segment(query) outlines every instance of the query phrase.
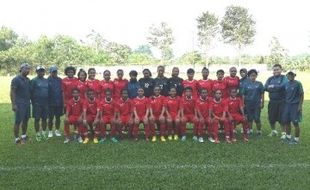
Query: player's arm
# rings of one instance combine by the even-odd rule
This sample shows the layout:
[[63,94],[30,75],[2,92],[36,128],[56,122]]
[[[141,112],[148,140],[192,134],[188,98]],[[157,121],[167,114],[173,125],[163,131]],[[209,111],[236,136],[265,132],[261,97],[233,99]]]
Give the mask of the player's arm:
[[10,96],[12,107],[12,109],[14,112],[18,110],[16,109],[18,109],[15,101],[16,99],[16,86],[12,84],[10,90]]
[[301,83],[299,81],[300,93],[300,98],[298,110],[301,112],[302,112],[302,107],[304,100],[304,93],[303,88]]

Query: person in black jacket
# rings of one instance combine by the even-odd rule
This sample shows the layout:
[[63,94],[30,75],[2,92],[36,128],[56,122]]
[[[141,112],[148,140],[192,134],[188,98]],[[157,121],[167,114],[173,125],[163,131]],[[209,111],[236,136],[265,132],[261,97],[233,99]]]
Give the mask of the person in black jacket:
[[183,84],[182,86],[183,79],[179,77],[178,78],[179,72],[179,68],[177,67],[173,67],[172,72],[172,77],[168,79],[168,85],[169,89],[174,88],[176,88],[177,92],[177,96],[180,96],[180,98],[183,94]]
[[139,79],[139,83],[142,88],[143,88],[145,97],[149,97],[153,95],[153,90],[155,86],[155,81],[152,77],[152,75],[149,69],[144,69],[143,72],[144,77]]
[[157,68],[157,72],[158,74],[156,78],[155,79],[155,86],[159,86],[161,90],[161,95],[166,96],[168,96],[169,93],[168,78],[164,76],[165,70],[164,66],[158,66]]

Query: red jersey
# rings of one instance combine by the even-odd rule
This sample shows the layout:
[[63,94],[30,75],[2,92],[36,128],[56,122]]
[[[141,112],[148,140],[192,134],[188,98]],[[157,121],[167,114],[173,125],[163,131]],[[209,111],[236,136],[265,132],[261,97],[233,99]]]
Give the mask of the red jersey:
[[112,98],[111,101],[107,101],[105,98],[101,103],[100,106],[102,113],[102,117],[114,117],[115,112],[116,110],[116,106]]
[[162,110],[164,106],[165,97],[161,95],[160,95],[157,97],[153,96],[149,98],[150,102],[150,106],[152,110],[154,115],[159,116],[162,112]]
[[117,110],[120,114],[120,116],[130,116],[133,110],[133,104],[132,100],[128,98],[128,99],[124,101],[121,97],[117,103]]
[[181,101],[181,106],[183,109],[184,116],[185,115],[194,115],[195,113],[195,109],[196,101],[192,96],[189,100],[187,97],[183,97]]
[[210,79],[204,80],[202,79],[198,81],[198,91],[201,92],[201,89],[207,89],[208,93],[209,98],[210,97],[213,96],[212,90],[213,86],[213,81]]
[[101,92],[101,99],[104,99],[105,97],[105,91],[108,89],[110,89],[112,93],[112,96],[113,98],[114,84],[111,80],[107,81],[103,80],[100,82]]
[[230,97],[225,101],[227,101],[228,111],[230,114],[234,114],[241,113],[240,111],[240,107],[243,107],[243,102],[241,98],[239,97],[234,98]]
[[86,94],[87,89],[86,82],[83,82],[79,80],[77,82],[77,87],[76,85],[77,89],[81,90],[80,91],[80,96],[83,100],[84,98],[85,100]]
[[150,105],[149,99],[145,97],[141,98],[137,97],[133,99],[134,107],[136,111],[138,116],[140,117],[144,117],[148,108],[149,108],[149,103]]
[[86,85],[87,89],[90,89],[94,91],[95,92],[95,96],[98,97],[100,96],[101,92],[101,90],[100,81],[96,79],[92,80],[88,80],[86,81]]
[[229,76],[227,76],[222,80],[225,80],[227,86],[227,90],[228,94],[230,94],[230,90],[234,88],[237,89],[239,89],[239,81],[240,81],[238,76],[233,77]]
[[79,100],[74,100],[73,98],[69,100],[66,105],[66,109],[68,112],[70,117],[71,116],[81,116],[83,109],[83,100],[80,98],[77,99]]
[[115,78],[113,82],[114,84],[114,90],[113,95],[114,93],[114,98],[115,100],[119,100],[121,97],[121,92],[122,90],[127,88],[128,82],[128,80],[126,79],[120,79],[116,78],[116,80]]
[[224,80],[214,80],[213,83],[212,92],[213,90],[213,97],[215,93],[218,89],[219,90],[222,92],[222,97],[224,98],[228,97],[227,91],[226,87],[227,89],[226,81]]
[[[190,81],[187,79],[188,80],[183,80],[182,84],[184,88],[182,89],[185,89],[187,87],[191,87],[192,89],[192,96],[195,98],[199,97],[198,96],[198,84],[197,80],[194,80]],[[184,90],[183,97],[185,92]]]
[[197,99],[196,104],[195,106],[197,110],[201,113],[203,117],[209,117],[209,107],[210,101],[209,103],[209,98],[206,98],[205,100],[200,97],[201,98]]
[[227,110],[226,102],[222,99],[221,98],[219,102],[217,102],[214,98],[211,102],[210,100],[210,108],[209,108],[213,114],[217,116],[217,117],[221,117],[223,116],[223,112]]
[[177,115],[180,108],[180,99],[177,97],[173,98],[169,96],[170,97],[165,98],[164,105],[166,108],[169,114],[175,116]]
[[75,88],[77,88],[78,79],[75,77],[71,78],[65,77],[67,78],[62,79],[62,90],[64,94],[64,100],[66,100],[66,101],[72,98],[73,98],[72,95],[72,90]]
[[87,98],[84,102],[83,107],[84,111],[86,108],[86,115],[89,115],[96,116],[98,111],[100,110],[100,101],[97,99],[95,97],[93,101],[92,101]]

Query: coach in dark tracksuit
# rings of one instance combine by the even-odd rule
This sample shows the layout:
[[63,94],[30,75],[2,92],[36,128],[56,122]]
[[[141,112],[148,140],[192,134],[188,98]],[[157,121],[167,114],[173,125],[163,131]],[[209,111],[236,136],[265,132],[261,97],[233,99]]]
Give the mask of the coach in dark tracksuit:
[[165,70],[164,66],[158,66],[157,68],[157,72],[158,74],[156,78],[154,79],[155,81],[155,86],[159,86],[161,90],[161,93],[160,94],[164,96],[168,96],[169,94],[169,89],[170,91],[168,84],[168,78],[164,76]]
[[287,77],[286,76],[281,74],[282,72],[282,66],[279,64],[275,64],[273,67],[273,75],[275,76],[270,77],[266,82],[265,87],[265,91],[269,92],[269,98],[270,100],[268,106],[268,117],[269,121],[272,131],[270,135],[271,136],[277,136],[277,132],[275,128],[276,121],[277,122],[279,122],[282,128],[282,135],[285,139],[285,131],[283,123],[283,119],[282,115],[284,111],[285,101],[285,85],[288,81]]
[[144,92],[144,96],[147,97],[151,97],[153,95],[153,91],[155,86],[155,80],[152,78],[151,77],[152,75],[149,69],[144,69],[143,72],[144,77],[139,79],[139,83],[142,88],[143,88]]
[[169,91],[172,87],[176,88],[177,92],[177,96],[180,96],[180,98],[183,94],[183,84],[182,86],[183,79],[179,77],[178,78],[179,73],[179,69],[178,67],[174,67],[172,70],[172,77],[168,79],[168,85]]

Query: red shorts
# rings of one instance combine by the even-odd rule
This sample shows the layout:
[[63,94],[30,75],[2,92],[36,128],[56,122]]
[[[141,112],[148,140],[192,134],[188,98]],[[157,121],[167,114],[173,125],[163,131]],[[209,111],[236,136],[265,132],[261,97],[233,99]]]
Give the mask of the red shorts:
[[103,116],[101,121],[103,122],[101,123],[107,124],[111,124],[113,119],[113,117],[111,116]]
[[122,123],[122,124],[127,125],[128,125],[131,118],[130,116],[121,116],[120,119]]
[[80,116],[72,116],[74,115],[68,117],[69,124],[77,124],[79,119],[80,119]]
[[194,122],[195,120],[195,115],[190,115],[186,114],[185,116],[184,114],[185,121],[188,122]]
[[237,113],[235,114],[231,114],[232,117],[234,122],[236,123],[240,123],[245,121],[245,119],[241,114]]
[[87,123],[93,123],[96,117],[96,115],[87,115],[86,118]]

